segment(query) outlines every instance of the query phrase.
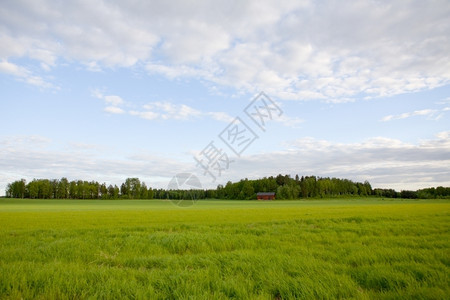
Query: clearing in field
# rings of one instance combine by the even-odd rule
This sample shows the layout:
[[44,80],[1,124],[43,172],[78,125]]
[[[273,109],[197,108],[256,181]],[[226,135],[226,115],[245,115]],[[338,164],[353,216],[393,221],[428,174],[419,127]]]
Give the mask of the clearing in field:
[[9,200],[1,199],[0,207],[0,298],[12,299],[51,298],[65,299],[104,298],[163,299],[309,299],[316,298],[369,299],[392,298],[443,299],[449,296],[450,252],[450,201],[385,201],[373,199],[257,202],[253,201],[200,201],[191,208],[179,208],[166,201],[123,201]]

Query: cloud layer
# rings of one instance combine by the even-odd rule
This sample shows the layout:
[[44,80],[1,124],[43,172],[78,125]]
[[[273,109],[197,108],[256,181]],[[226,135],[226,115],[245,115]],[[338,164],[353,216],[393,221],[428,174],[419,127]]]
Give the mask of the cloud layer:
[[[170,78],[197,78],[215,85],[253,93],[262,90],[280,99],[319,99],[332,102],[353,101],[357,98],[386,96],[432,88],[448,84],[450,80],[450,20],[450,4],[447,0],[427,1],[401,1],[391,2],[359,1],[353,4],[336,1],[195,1],[130,1],[70,1],[58,2],[44,0],[40,1],[5,1],[0,8],[0,37],[3,45],[0,50],[0,71],[34,85],[45,86],[52,85],[41,74],[58,67],[62,63],[78,61],[91,71],[108,68],[138,66],[150,73],[162,74]],[[17,60],[24,57],[37,62],[42,69],[32,71],[21,66]]]
[[[252,155],[239,158],[231,158],[236,161],[213,183],[210,177],[202,175],[202,170],[196,166],[193,158],[187,161],[151,154],[139,153],[120,159],[108,159],[103,150],[91,145],[70,145],[71,151],[52,150],[50,140],[39,136],[26,136],[0,140],[0,167],[5,177],[0,182],[4,183],[24,177],[28,180],[39,178],[44,174],[50,178],[68,177],[70,179],[103,180],[114,183],[119,183],[129,176],[139,177],[152,187],[165,187],[173,176],[181,172],[195,172],[200,178],[204,187],[213,187],[217,184],[232,180],[242,179],[243,174],[250,178],[286,174],[314,175],[347,178],[360,181],[369,180],[374,187],[402,189],[416,189],[431,186],[447,185],[450,181],[450,131],[439,133],[433,140],[425,140],[417,144],[408,144],[397,140],[382,138],[372,138],[360,143],[338,144],[311,138],[299,139],[288,144],[285,151]],[[0,186],[0,195],[4,190],[5,186]]]
[[376,187],[400,189],[416,189],[425,187],[442,185],[448,186],[450,179],[450,131],[439,133],[435,139],[422,141],[417,144],[408,144],[395,139],[381,138],[372,138],[359,143],[343,144],[309,138],[302,138],[287,144],[288,150],[275,153],[268,153],[246,157],[238,161],[230,170],[230,176],[238,180],[241,173],[252,177],[257,178],[264,176],[274,175],[274,172],[285,174],[316,175],[326,177],[343,177],[361,181],[368,180]]

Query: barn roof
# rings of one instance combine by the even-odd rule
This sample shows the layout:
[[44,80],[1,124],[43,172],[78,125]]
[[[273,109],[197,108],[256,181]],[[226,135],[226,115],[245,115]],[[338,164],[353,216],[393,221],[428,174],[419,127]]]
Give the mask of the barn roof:
[[258,191],[257,196],[272,196],[276,194],[273,192],[259,192]]

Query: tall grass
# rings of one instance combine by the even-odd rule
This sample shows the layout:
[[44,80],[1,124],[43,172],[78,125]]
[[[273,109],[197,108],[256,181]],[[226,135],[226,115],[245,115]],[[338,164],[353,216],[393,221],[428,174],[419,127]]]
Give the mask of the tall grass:
[[329,201],[257,202],[204,201],[188,209],[181,209],[162,201],[112,201],[107,204],[100,201],[66,202],[48,200],[24,202],[1,200],[0,205],[0,298],[13,299],[48,298],[67,299],[106,298],[141,299],[340,299],[407,299],[446,299],[450,293],[450,217],[450,202],[350,200]]

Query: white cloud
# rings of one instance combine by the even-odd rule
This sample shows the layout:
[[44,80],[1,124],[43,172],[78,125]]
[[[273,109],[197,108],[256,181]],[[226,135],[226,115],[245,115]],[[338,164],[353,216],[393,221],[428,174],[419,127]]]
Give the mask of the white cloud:
[[398,115],[389,115],[382,118],[381,121],[385,122],[395,120],[406,119],[411,117],[420,116],[426,116],[427,118],[437,120],[441,118],[442,116],[441,112],[443,112],[447,111],[447,107],[439,110],[435,109],[426,109],[403,113]]
[[183,104],[175,104],[168,102],[162,102],[158,101],[156,102],[148,103],[142,107],[147,111],[154,112],[158,112],[160,118],[166,120],[170,119],[181,120],[185,120],[197,117],[201,115],[201,112],[195,109]]
[[161,120],[180,120],[184,121],[189,120],[198,119],[206,117],[211,118],[214,120],[224,122],[229,122],[233,120],[231,116],[224,112],[204,112],[193,108],[184,104],[176,104],[166,101],[156,101],[143,105],[141,111],[134,110],[129,112],[131,115],[138,116],[145,119],[152,120],[160,119]]
[[[450,83],[450,38],[448,34],[450,30],[450,3],[445,0],[432,2],[414,1],[384,2],[364,1],[343,3],[332,1],[319,2],[307,1],[256,1],[234,2],[226,1],[202,2],[170,1],[140,1],[126,2],[97,0],[93,2],[73,1],[57,3],[47,0],[37,3],[26,1],[11,1],[3,4],[0,10],[0,36],[3,46],[0,50],[0,59],[24,57],[38,61],[46,73],[57,65],[59,61],[77,61],[91,70],[119,67],[141,66],[153,73],[159,73],[170,78],[186,77],[198,79],[252,93],[262,90],[282,100],[295,99],[318,99],[337,103],[352,101],[356,98],[388,96],[438,87]],[[26,82],[39,85],[39,75]]]
[[96,98],[103,100],[104,100],[104,96],[102,91],[99,89],[94,89],[91,91],[91,95]]
[[159,118],[159,114],[151,111],[139,111],[131,110],[133,111],[129,111],[129,114],[133,116],[137,116],[142,118],[145,119],[150,120],[154,120]]
[[28,71],[27,70],[12,63],[10,63],[6,61],[2,61],[1,63],[0,61],[0,71],[6,73],[19,77],[23,77],[27,76]]
[[115,106],[108,106],[104,108],[104,111],[112,114],[122,114],[126,112],[121,108],[116,106]]
[[123,114],[127,112],[122,108],[120,106],[127,104],[126,103],[120,96],[114,95],[104,95],[103,92],[98,89],[94,89],[91,93],[93,97],[103,100],[106,106],[105,105],[104,111],[108,113],[115,114]]
[[161,62],[150,62],[146,64],[145,69],[151,74],[161,74],[165,76],[170,79],[173,79],[181,77],[185,77],[200,78],[212,81],[218,80],[214,76],[214,71],[210,71],[199,68],[194,67],[185,65],[181,65],[165,64]]
[[105,102],[114,106],[118,106],[119,105],[124,104],[124,102],[122,98],[118,96],[114,95],[109,95],[111,96],[104,96],[104,98]]
[[25,82],[28,84],[44,88],[55,88],[53,85],[45,81],[42,77],[34,75],[31,71],[25,68],[13,63],[4,60],[0,62],[0,72],[8,74],[13,76],[21,81]]

